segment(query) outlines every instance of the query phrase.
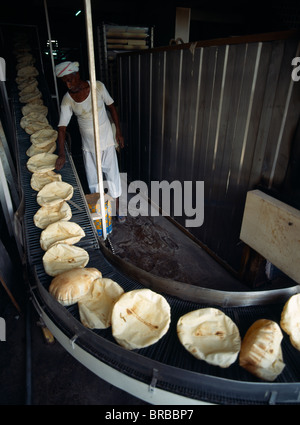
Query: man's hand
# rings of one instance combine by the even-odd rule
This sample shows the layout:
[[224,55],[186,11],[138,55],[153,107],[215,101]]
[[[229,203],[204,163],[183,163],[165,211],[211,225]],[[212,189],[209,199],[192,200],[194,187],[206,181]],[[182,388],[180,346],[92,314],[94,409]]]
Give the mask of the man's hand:
[[65,163],[65,154],[60,154],[62,155],[59,155],[56,161],[55,167],[58,171],[62,169]]
[[118,142],[119,146],[121,149],[124,148],[124,138],[121,133],[120,131],[116,130],[116,141]]

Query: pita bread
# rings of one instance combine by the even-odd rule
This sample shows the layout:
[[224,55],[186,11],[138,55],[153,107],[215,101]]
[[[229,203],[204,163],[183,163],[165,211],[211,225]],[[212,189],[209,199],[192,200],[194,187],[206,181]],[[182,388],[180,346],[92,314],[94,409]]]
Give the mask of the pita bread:
[[30,79],[36,79],[35,76],[17,76],[15,79],[15,80],[18,86],[19,85],[25,83]]
[[265,319],[260,319],[253,323],[246,333],[242,341],[241,349],[239,359],[240,366],[261,379],[268,381],[274,381],[283,370],[285,366],[282,355],[281,344],[283,336],[279,325],[275,322]]
[[38,172],[33,173],[31,179],[30,183],[33,190],[40,191],[45,185],[55,181],[62,181],[62,176],[52,170],[44,173],[36,173]]
[[29,100],[31,101],[25,103],[28,103],[26,104],[35,105],[43,105],[43,99],[39,97],[37,98],[33,98]]
[[213,308],[204,308],[187,313],[180,318],[177,323],[177,332],[179,340],[186,350],[190,352],[193,356],[210,364],[224,368],[229,367],[236,360],[240,350],[241,344],[241,340],[238,328],[232,320],[220,310]]
[[285,304],[281,316],[280,325],[283,330],[289,335],[291,344],[298,350],[300,351],[300,294],[296,294],[289,298],[289,300]]
[[55,152],[57,147],[55,141],[54,143],[50,143],[46,146],[37,146],[32,144],[26,152],[26,155],[30,157],[42,153],[48,153],[50,154]]
[[46,117],[42,114],[36,113],[37,112],[32,112],[27,115],[22,117],[20,121],[20,127],[24,129],[30,124],[33,122],[42,122],[46,124],[50,124],[49,123]]
[[42,250],[46,251],[53,246],[59,244],[57,243],[62,243],[70,245],[76,244],[78,242],[86,235],[82,228],[78,224],[74,222],[61,220],[54,223],[48,225],[47,228],[42,231],[40,237],[40,243]]
[[49,289],[50,294],[62,305],[67,306],[74,304],[77,302],[89,292],[90,288],[94,281],[102,277],[101,273],[98,269],[94,268],[75,268],[64,272],[56,276],[51,282]]
[[72,214],[71,209],[67,202],[62,202],[51,207],[41,207],[36,213],[33,218],[35,226],[41,229],[45,229],[49,225],[57,221],[61,221],[62,220],[67,221],[72,218]]
[[30,53],[28,52],[22,55],[19,55],[17,58],[17,64],[16,69],[18,69],[26,65],[34,65],[35,61],[35,57]]
[[24,129],[27,134],[31,135],[36,132],[43,129],[52,129],[52,127],[49,123],[45,115],[39,114],[33,112],[25,116],[23,116],[20,122],[20,126]]
[[42,94],[37,87],[35,90],[25,94],[21,96],[19,96],[19,99],[20,103],[29,103],[42,98]]
[[37,87],[38,83],[38,82],[35,77],[30,77],[26,79],[23,79],[23,80],[19,82],[18,86],[18,90],[21,91],[30,84],[33,83],[35,83]]
[[21,97],[29,93],[33,93],[36,92],[38,84],[38,82],[35,78],[35,80],[33,80],[29,83],[27,83],[25,87],[21,90],[20,89],[19,96]]
[[55,182],[57,181],[46,184],[38,193],[37,196],[37,203],[41,206],[52,206],[61,202],[71,199],[73,195],[73,187],[69,184],[65,182]]
[[56,276],[66,271],[76,268],[84,268],[87,264],[89,260],[89,255],[87,251],[77,246],[60,243],[51,247],[51,248],[47,250],[43,257],[43,265],[46,273],[50,276]]
[[115,304],[112,313],[112,333],[115,339],[120,345],[129,350],[146,347],[155,343],[165,335],[169,328],[170,322],[170,306],[164,297],[148,289],[140,289],[131,291],[123,294]]
[[43,129],[36,132],[30,136],[30,140],[32,144],[41,147],[46,146],[50,143],[56,142],[58,134],[57,130],[51,129]]
[[99,278],[94,281],[87,295],[78,301],[78,306],[80,318],[83,325],[91,329],[104,329],[111,326],[111,320],[112,310],[115,303],[124,292],[121,286],[112,280],[107,278]]
[[39,113],[37,114],[42,115],[47,116],[48,112],[48,107],[42,104],[28,103],[26,105],[22,107],[22,113],[24,117],[32,112]]
[[36,67],[32,65],[28,65],[24,67],[23,67],[17,71],[17,77],[24,77],[22,78],[34,77],[38,75],[39,75],[39,73]]
[[42,173],[50,171],[55,169],[55,166],[58,155],[51,153],[53,154],[47,153],[41,153],[33,156],[27,161],[27,168],[31,173],[37,172]]
[[[34,88],[38,86],[38,82],[35,77],[30,77],[18,85],[19,95],[20,96],[22,92],[25,94],[33,90],[31,89]],[[23,90],[26,90],[26,92],[23,92]]]

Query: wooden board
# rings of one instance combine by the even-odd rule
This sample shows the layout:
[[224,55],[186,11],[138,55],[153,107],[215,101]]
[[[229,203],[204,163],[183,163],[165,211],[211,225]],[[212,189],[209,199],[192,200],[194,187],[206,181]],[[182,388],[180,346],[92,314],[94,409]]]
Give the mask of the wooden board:
[[260,254],[288,276],[300,284],[300,211],[258,190],[248,192],[244,212],[240,235],[240,239]]

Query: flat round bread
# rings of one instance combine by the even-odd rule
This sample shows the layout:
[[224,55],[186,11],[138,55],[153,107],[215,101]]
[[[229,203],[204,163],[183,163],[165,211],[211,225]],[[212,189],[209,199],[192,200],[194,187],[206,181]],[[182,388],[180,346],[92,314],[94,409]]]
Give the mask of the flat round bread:
[[45,146],[41,146],[32,145],[27,149],[26,154],[29,157],[42,153],[54,153],[56,150],[56,142],[52,142]]
[[29,93],[27,93],[21,96],[19,96],[19,99],[20,103],[29,103],[42,98],[42,94],[37,87],[35,90]]
[[102,273],[98,269],[94,268],[74,268],[58,275],[52,279],[49,289],[50,294],[61,304],[65,306],[71,305],[77,302],[89,292],[91,286],[95,280],[102,277]]
[[29,100],[31,101],[25,103],[28,103],[26,104],[35,105],[43,105],[43,99],[39,97],[35,97]]
[[155,343],[165,335],[169,328],[170,322],[170,306],[164,297],[148,289],[140,289],[131,291],[123,294],[115,304],[112,313],[112,333],[114,338],[120,345],[129,350],[146,347]]
[[35,58],[31,53],[27,52],[25,54],[18,56],[17,61],[17,65],[33,65],[35,62]]
[[51,153],[53,154],[46,153],[43,153],[31,156],[27,162],[27,168],[31,173],[37,172],[42,173],[50,171],[55,169],[55,166],[58,155]]
[[57,130],[51,129],[43,129],[36,132],[30,136],[30,140],[32,144],[41,147],[46,146],[50,143],[56,142],[58,134]]
[[46,105],[40,104],[31,103],[27,103],[26,105],[22,107],[21,112],[22,110],[22,115],[25,116],[31,113],[32,112],[39,113],[37,114],[42,115],[47,116],[48,112],[48,108]]
[[78,306],[80,318],[83,325],[91,329],[104,329],[111,326],[111,320],[112,310],[115,303],[124,292],[121,286],[114,281],[108,278],[99,278],[94,281],[87,295],[78,301]]
[[37,112],[32,112],[27,115],[22,117],[20,121],[20,124],[21,128],[25,129],[27,127],[31,124],[37,122],[42,122],[45,124],[49,124],[48,120],[43,114],[35,113]]
[[65,182],[54,182],[46,184],[38,193],[37,196],[37,203],[41,206],[52,206],[61,202],[71,199],[73,195],[73,187],[69,184]]
[[283,336],[279,325],[273,321],[265,319],[260,319],[253,323],[251,327],[247,331],[242,341],[239,359],[240,366],[261,379],[268,381],[274,381],[283,370],[285,366],[282,355],[281,343]]
[[[31,135],[37,131],[44,129],[52,129],[52,127],[51,125],[46,123],[45,120],[47,120],[47,119],[44,115],[42,120],[41,118],[39,121],[32,121],[27,124],[24,129],[27,134]],[[26,118],[28,116],[26,116],[22,118]]]
[[17,77],[25,77],[27,78],[31,76],[31,77],[39,75],[39,73],[36,67],[31,65],[30,65],[20,68],[17,73]]
[[87,264],[89,260],[89,255],[87,251],[81,248],[74,245],[62,244],[63,243],[52,246],[44,255],[43,258],[43,265],[46,273],[50,276],[56,276],[66,271],[76,268],[84,268]]
[[35,93],[37,91],[38,81],[35,79],[29,83],[24,86],[19,92],[19,96],[21,97],[29,93]]
[[20,80],[19,84],[18,85],[18,90],[20,91],[22,90],[30,84],[32,83],[36,83],[36,87],[38,84],[38,82],[35,77],[31,77],[24,79]]
[[72,214],[71,209],[67,202],[62,202],[51,207],[44,206],[39,209],[34,216],[33,219],[35,226],[41,229],[45,229],[49,225],[55,222],[63,220],[66,221],[70,220],[72,218]]
[[67,221],[61,220],[63,221],[58,221],[47,226],[47,228],[42,231],[40,237],[40,243],[42,250],[46,251],[53,246],[59,243],[62,243],[70,245],[76,244],[78,242],[86,235],[84,231],[76,222]]
[[62,176],[52,170],[44,173],[36,173],[38,172],[33,173],[31,179],[30,184],[33,190],[40,191],[45,185],[55,181],[62,181]]
[[241,340],[238,328],[232,320],[220,310],[215,308],[203,308],[188,313],[179,318],[177,325],[177,333],[179,340],[186,350],[190,352],[193,356],[210,364],[224,368],[229,367],[236,360],[240,350],[241,344]]
[[298,350],[300,351],[300,294],[296,294],[289,298],[289,300],[285,304],[281,316],[280,325],[283,330],[289,335],[291,344]]

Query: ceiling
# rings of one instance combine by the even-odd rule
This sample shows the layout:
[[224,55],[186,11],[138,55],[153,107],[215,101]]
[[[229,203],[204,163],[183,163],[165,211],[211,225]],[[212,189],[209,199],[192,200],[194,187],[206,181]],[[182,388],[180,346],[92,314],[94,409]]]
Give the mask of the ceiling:
[[[121,25],[154,26],[154,47],[167,44],[174,35],[176,7],[186,7],[191,9],[190,36],[190,41],[197,41],[203,39],[282,30],[293,28],[299,28],[300,16],[300,2],[274,0],[270,2],[259,1],[259,3],[243,1],[236,2],[231,0],[220,2],[216,2],[204,0],[198,1],[174,1],[169,0],[162,2],[153,1],[149,2],[125,1],[109,1],[91,0],[91,4],[93,16],[93,24],[97,25],[102,22],[111,23]],[[80,40],[85,32],[85,0],[32,0],[21,2],[11,0],[1,5],[0,22],[38,25],[42,35],[47,36],[47,27],[45,15],[45,3],[49,19],[52,37],[69,44],[76,43]],[[83,10],[78,16],[74,16],[78,10]]]

